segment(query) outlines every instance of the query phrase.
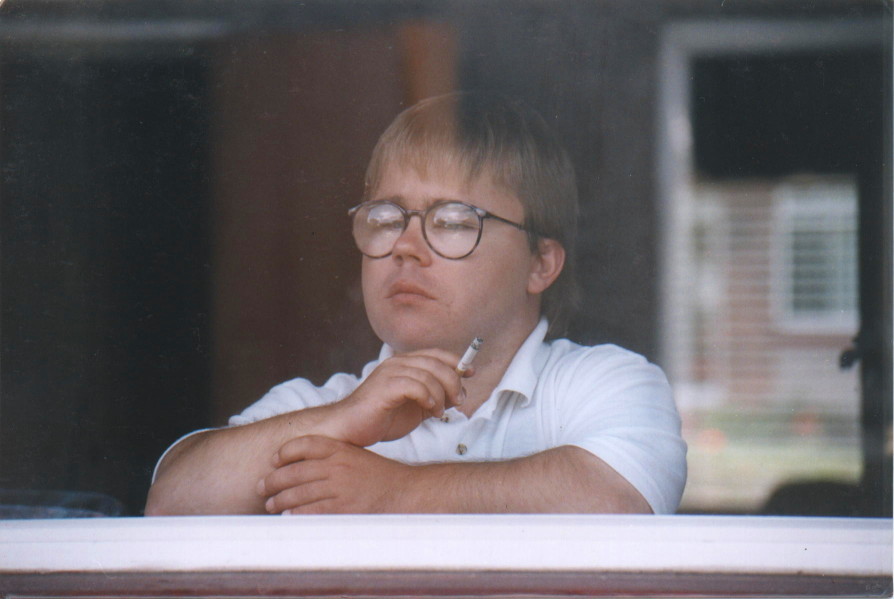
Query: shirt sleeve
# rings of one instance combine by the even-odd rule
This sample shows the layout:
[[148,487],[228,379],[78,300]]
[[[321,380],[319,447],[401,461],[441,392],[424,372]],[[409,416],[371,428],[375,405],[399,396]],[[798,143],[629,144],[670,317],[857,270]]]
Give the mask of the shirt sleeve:
[[238,426],[248,424],[290,412],[329,404],[338,401],[353,391],[359,385],[359,379],[354,375],[339,373],[334,375],[321,387],[316,386],[306,379],[297,378],[275,386],[266,394],[239,414],[232,416],[229,420],[229,426]]
[[229,426],[237,426],[248,424],[293,411],[330,404],[342,399],[354,391],[365,378],[369,376],[382,361],[393,353],[389,346],[385,345],[380,353],[379,359],[369,362],[363,367],[360,377],[351,374],[339,373],[333,375],[319,388],[306,379],[296,378],[276,386],[238,415],[232,416],[229,420]]
[[214,429],[208,428],[193,431],[182,436],[175,441],[172,445],[168,447],[157,461],[152,473],[151,482],[154,484],[157,477],[159,467],[164,460],[174,447],[188,438],[203,432]]
[[577,446],[589,451],[604,461],[635,487],[643,496],[656,514],[675,513],[682,496],[687,474],[686,455],[687,447],[681,436],[681,424],[669,383],[661,369],[637,354],[612,345],[605,345],[585,349],[565,357],[563,367],[557,369],[558,387],[564,390],[562,399],[558,403],[558,444]]
[[[319,388],[306,379],[297,378],[275,386],[257,401],[249,406],[242,413],[229,417],[228,426],[241,426],[297,410],[329,404],[339,400],[350,394],[375,367],[379,361],[373,361],[364,367],[361,378],[349,374],[339,373],[332,376]],[[155,480],[159,466],[174,447],[189,437],[213,429],[207,428],[188,433],[177,440],[164,452],[157,462],[152,475],[152,483]]]

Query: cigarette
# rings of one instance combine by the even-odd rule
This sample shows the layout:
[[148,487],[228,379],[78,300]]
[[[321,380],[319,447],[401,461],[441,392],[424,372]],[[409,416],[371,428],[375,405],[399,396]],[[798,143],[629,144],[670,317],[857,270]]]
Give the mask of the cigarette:
[[478,352],[483,342],[483,338],[477,337],[472,340],[472,341],[454,370],[461,376],[471,367],[472,363]]

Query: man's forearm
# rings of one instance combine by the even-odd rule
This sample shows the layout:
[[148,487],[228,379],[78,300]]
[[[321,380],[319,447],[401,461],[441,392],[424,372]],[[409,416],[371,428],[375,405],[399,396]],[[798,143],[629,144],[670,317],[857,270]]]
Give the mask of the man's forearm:
[[172,448],[159,466],[157,475],[147,498],[146,515],[233,514],[264,513],[264,498],[256,493],[257,482],[273,470],[273,455],[285,441],[298,436],[317,433],[326,434],[326,408],[314,408],[281,415],[248,425],[206,431],[187,438]]
[[431,512],[456,513],[651,513],[649,505],[634,487],[604,462],[583,449],[566,445],[524,458],[499,462],[434,464],[414,467],[414,473],[407,478],[407,487],[400,495],[398,511],[421,513]]
[[268,498],[266,509],[271,513],[314,514],[339,513],[646,513],[651,511],[648,504],[634,487],[604,462],[583,449],[565,446],[515,460],[473,463],[450,463],[409,465],[385,458],[365,449],[323,437],[305,437],[289,442],[280,453],[280,467],[261,483],[261,489]]

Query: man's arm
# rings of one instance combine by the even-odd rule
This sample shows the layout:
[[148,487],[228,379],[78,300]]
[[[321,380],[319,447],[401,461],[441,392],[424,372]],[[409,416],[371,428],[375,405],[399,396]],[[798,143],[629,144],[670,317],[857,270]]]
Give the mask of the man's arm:
[[453,367],[457,359],[452,353],[431,350],[396,356],[385,361],[352,393],[342,400],[333,404],[292,412],[243,426],[212,430],[193,435],[174,446],[161,463],[147,499],[146,515],[264,513],[264,500],[255,492],[258,481],[275,470],[274,454],[291,439],[309,435],[321,435],[363,447],[380,441],[402,437],[417,426],[424,418],[441,415],[447,407],[458,405],[461,400],[461,383]]
[[171,449],[160,464],[148,496],[145,511],[145,515],[247,514],[264,513],[264,503],[250,487],[250,482],[270,473],[274,469],[273,456],[279,446],[295,436],[317,432],[325,417],[325,408],[315,408],[278,416],[243,426],[205,431],[186,438]]
[[408,465],[384,458],[364,449],[323,437],[305,437],[288,442],[276,455],[277,469],[258,483],[258,494],[267,497],[266,508],[271,513],[555,513],[652,513],[650,506],[636,489],[602,460],[578,447],[562,446],[523,458],[493,462]]

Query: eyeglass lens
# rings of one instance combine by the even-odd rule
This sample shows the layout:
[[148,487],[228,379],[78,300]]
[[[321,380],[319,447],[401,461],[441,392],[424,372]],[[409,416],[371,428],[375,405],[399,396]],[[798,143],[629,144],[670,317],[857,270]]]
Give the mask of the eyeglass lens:
[[[422,214],[424,236],[430,247],[441,256],[454,259],[462,258],[472,252],[478,243],[482,220],[473,208],[461,203],[450,202],[434,205]],[[393,249],[396,242],[408,225],[411,214],[405,211],[397,205],[389,202],[373,202],[360,206],[354,215],[353,226],[353,234],[358,247],[363,254],[374,258],[387,256]]]

